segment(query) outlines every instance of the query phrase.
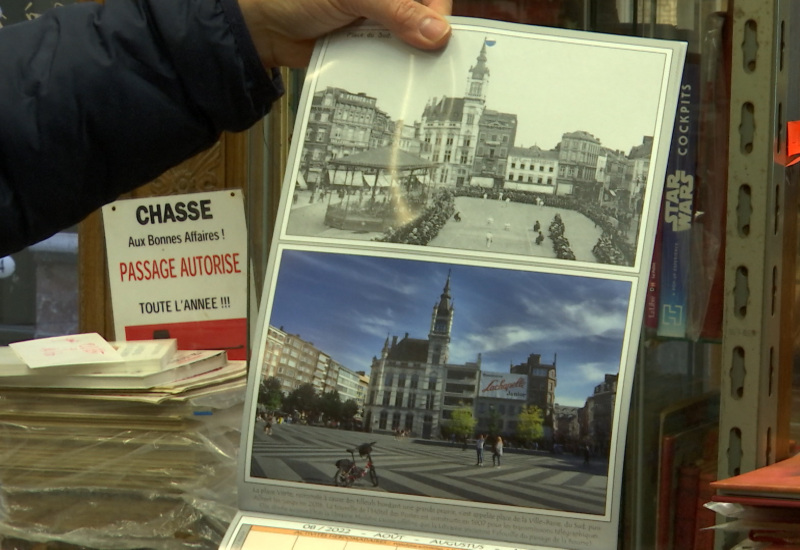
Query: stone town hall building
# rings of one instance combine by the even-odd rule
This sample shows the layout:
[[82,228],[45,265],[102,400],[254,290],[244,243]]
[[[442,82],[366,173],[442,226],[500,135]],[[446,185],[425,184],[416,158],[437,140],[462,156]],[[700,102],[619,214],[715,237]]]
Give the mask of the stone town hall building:
[[474,407],[480,376],[480,362],[458,365],[448,364],[449,350],[454,311],[453,301],[450,295],[450,275],[437,303],[433,307],[429,332],[426,339],[410,338],[407,332],[400,341],[396,335],[391,341],[387,338],[379,357],[373,358],[366,412],[365,425],[369,431],[378,431],[402,429],[424,438],[436,437],[443,422],[449,418],[452,410],[465,406]]
[[420,156],[435,163],[437,167],[433,176],[434,183],[457,187],[469,184],[473,176],[502,180],[505,178],[506,166],[509,154],[515,142],[517,127],[517,118],[515,114],[503,113],[486,108],[490,76],[487,60],[487,46],[485,41],[475,63],[468,71],[464,97],[444,97],[431,99],[424,109],[419,126],[421,145]]

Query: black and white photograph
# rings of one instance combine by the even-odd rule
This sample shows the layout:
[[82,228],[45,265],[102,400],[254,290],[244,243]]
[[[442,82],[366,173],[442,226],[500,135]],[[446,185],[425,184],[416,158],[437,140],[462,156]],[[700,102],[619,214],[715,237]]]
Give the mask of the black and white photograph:
[[434,262],[425,260],[287,249],[282,251],[272,299],[251,436],[250,474],[254,477],[361,490],[594,515],[606,513],[610,461],[614,460],[616,397],[631,310],[632,281],[550,272]]
[[[308,80],[309,92],[300,108],[304,123],[293,138],[300,141],[286,179],[292,189],[284,220],[285,236],[355,240],[431,247],[631,267],[638,261],[641,225],[653,187],[651,157],[658,146],[659,118],[665,102],[664,75],[669,62],[663,52],[544,36],[531,37],[512,32],[464,31],[453,36],[446,56],[403,48],[384,31],[356,29],[328,42]],[[392,66],[393,79],[374,77],[386,65]]]

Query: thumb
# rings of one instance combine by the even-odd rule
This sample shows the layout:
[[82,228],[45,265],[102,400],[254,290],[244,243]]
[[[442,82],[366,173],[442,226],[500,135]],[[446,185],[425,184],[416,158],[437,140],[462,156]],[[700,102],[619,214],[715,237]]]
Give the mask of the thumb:
[[444,15],[450,15],[452,0],[423,0],[419,2],[412,0],[368,0],[362,3],[363,15],[382,24],[396,36],[411,45],[423,49],[437,49],[443,47],[450,38],[451,28]]

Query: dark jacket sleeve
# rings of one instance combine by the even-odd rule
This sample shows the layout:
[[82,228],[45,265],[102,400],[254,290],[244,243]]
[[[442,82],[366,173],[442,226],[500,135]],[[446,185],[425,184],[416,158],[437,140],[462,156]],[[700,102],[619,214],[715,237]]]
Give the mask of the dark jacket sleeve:
[[264,116],[283,90],[277,71],[270,73],[262,67],[235,0],[108,0],[106,4],[84,3],[51,9],[38,19],[0,28],[0,257],[30,245],[80,221],[98,207],[151,180],[169,168],[214,144],[222,130],[244,130]]

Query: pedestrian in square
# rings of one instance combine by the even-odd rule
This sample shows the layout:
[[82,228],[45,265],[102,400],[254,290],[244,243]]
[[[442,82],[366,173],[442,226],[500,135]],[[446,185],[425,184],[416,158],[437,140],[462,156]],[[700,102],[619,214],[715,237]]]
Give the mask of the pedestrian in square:
[[501,463],[501,458],[503,454],[503,442],[502,437],[498,435],[493,446],[493,452],[492,456],[493,460],[493,466],[500,467]]
[[484,450],[485,440],[485,436],[482,434],[480,434],[477,439],[476,442],[477,462],[476,466],[483,466]]
[[270,414],[266,419],[265,425],[264,428],[264,433],[267,435],[272,435],[272,426],[274,422],[274,417]]

